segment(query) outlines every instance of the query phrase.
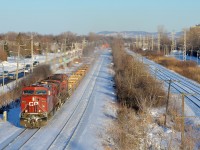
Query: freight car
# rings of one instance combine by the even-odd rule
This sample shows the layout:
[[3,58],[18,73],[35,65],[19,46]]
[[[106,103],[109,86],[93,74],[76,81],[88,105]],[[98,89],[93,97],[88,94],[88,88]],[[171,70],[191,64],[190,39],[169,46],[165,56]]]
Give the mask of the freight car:
[[[20,121],[20,125],[25,127],[30,128],[40,127],[46,125],[50,117],[54,114],[56,110],[60,108],[61,106],[65,101],[72,93],[75,90],[88,69],[89,68],[84,66],[80,68],[73,75],[69,77],[65,74],[55,74],[51,76],[46,79],[39,82],[30,86],[25,87],[22,89],[21,102],[21,110]],[[86,71],[81,71],[81,70],[85,70]]]

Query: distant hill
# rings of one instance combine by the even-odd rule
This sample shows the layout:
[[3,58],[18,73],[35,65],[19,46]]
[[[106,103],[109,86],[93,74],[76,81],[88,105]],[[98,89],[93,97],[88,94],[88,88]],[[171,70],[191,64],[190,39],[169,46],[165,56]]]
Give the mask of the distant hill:
[[[137,36],[141,36],[139,35],[144,36],[148,35],[152,36],[153,35],[154,37],[157,36],[157,32],[153,32],[139,31],[123,31],[119,32],[113,31],[100,31],[102,32],[98,32],[97,34],[107,36],[115,36],[120,35],[124,37],[125,38],[131,38]],[[183,34],[182,30],[181,32],[176,32],[175,36],[178,37],[179,37]],[[167,33],[169,37],[171,37],[171,33],[169,32]]]

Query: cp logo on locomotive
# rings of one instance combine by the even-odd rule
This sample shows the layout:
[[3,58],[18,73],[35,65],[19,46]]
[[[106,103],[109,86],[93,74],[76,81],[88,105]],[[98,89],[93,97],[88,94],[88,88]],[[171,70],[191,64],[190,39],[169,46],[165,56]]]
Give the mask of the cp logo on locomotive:
[[34,106],[40,104],[37,102],[29,102],[29,106]]

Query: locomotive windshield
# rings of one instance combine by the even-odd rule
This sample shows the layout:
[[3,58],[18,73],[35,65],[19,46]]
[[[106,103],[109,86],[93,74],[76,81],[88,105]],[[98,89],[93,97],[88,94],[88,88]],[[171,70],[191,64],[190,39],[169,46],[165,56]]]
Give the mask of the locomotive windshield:
[[37,91],[31,90],[24,90],[23,93],[23,95],[47,95],[47,91],[45,90],[35,90]]
[[38,90],[34,93],[37,95],[46,95],[47,93],[47,91],[45,90]]
[[23,93],[25,95],[30,95],[34,94],[34,90],[24,90]]

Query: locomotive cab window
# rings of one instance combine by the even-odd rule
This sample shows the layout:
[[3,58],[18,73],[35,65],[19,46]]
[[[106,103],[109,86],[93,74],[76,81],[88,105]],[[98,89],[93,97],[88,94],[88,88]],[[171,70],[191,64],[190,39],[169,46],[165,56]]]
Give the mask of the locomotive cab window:
[[24,90],[23,93],[23,95],[30,95],[34,94],[34,90]]
[[46,95],[47,93],[47,91],[45,90],[36,90],[35,94],[38,95]]

